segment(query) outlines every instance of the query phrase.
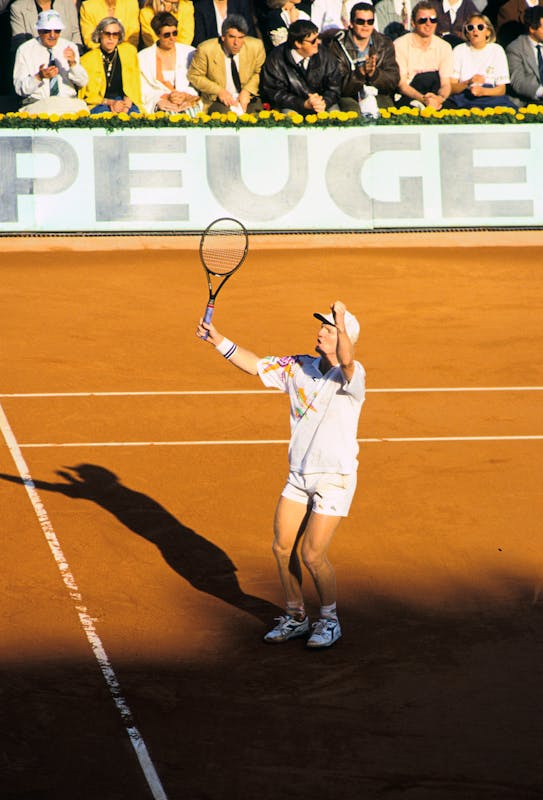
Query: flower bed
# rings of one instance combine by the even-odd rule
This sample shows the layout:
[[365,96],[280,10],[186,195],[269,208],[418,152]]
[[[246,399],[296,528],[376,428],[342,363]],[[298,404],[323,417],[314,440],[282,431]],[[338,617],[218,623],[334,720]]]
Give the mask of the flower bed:
[[269,128],[282,127],[288,128],[311,127],[325,128],[332,127],[356,127],[429,124],[519,124],[543,122],[543,105],[530,104],[515,110],[504,107],[480,109],[436,110],[430,107],[421,110],[409,107],[381,109],[378,120],[361,119],[353,112],[322,112],[304,117],[296,113],[285,114],[267,109],[257,114],[245,114],[238,116],[232,112],[225,114],[214,113],[208,114],[202,113],[193,118],[185,114],[167,114],[160,112],[149,114],[115,114],[107,113],[92,115],[87,111],[61,115],[33,114],[23,111],[0,114],[0,129],[21,129],[102,128],[107,130],[152,128],[193,127]]

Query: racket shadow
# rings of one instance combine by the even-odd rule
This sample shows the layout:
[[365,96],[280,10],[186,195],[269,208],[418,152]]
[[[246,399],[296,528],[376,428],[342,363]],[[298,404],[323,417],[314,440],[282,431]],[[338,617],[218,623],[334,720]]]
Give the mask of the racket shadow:
[[[115,474],[106,468],[92,464],[81,464],[56,471],[66,482],[49,482],[32,479],[36,489],[58,493],[75,500],[85,500],[93,502],[111,514],[128,529],[156,546],[167,564],[193,587],[255,617],[266,624],[282,612],[278,606],[262,598],[247,594],[242,589],[237,578],[235,565],[222,549],[181,522],[159,503],[148,496],[123,485]],[[0,479],[21,484],[23,480],[18,476],[0,473]]]

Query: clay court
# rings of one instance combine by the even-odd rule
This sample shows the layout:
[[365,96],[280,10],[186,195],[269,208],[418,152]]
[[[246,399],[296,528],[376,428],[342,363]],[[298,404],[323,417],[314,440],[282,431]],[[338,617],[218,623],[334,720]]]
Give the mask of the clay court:
[[[0,773],[3,800],[382,800],[530,800],[543,797],[541,686],[543,675],[543,551],[541,546],[543,435],[541,231],[252,237],[248,260],[219,295],[214,322],[232,339],[262,355],[312,351],[318,324],[311,315],[339,297],[359,316],[363,328],[356,355],[366,368],[368,391],[361,418],[359,484],[351,514],[341,527],[330,551],[338,577],[343,638],[327,652],[309,652],[300,640],[274,646],[261,641],[282,603],[271,547],[273,510],[287,473],[288,403],[230,365],[193,335],[208,296],[195,237],[11,237],[0,239],[2,307],[0,493],[4,554]],[[308,587],[308,609],[316,611],[316,597]]]

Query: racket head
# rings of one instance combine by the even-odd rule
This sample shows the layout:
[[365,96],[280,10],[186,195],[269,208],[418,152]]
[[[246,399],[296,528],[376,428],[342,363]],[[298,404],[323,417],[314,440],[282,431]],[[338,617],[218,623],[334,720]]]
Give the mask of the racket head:
[[211,222],[202,234],[200,241],[200,258],[204,267],[209,273],[218,277],[229,275],[239,268],[245,259],[248,249],[248,233],[242,223],[234,218],[222,217]]

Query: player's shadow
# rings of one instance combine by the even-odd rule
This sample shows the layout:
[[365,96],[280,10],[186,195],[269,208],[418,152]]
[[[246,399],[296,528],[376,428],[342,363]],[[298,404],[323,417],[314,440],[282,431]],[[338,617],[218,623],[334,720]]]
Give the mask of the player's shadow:
[[[87,500],[95,503],[113,515],[127,528],[156,546],[169,566],[196,589],[219,599],[267,623],[282,612],[277,606],[261,598],[247,594],[240,587],[233,562],[221,548],[183,524],[160,504],[147,495],[124,486],[115,474],[103,467],[91,464],[82,464],[56,471],[66,482],[52,482],[32,480],[38,490],[55,492],[76,500]],[[23,484],[22,479],[18,476],[0,473],[0,479]]]

